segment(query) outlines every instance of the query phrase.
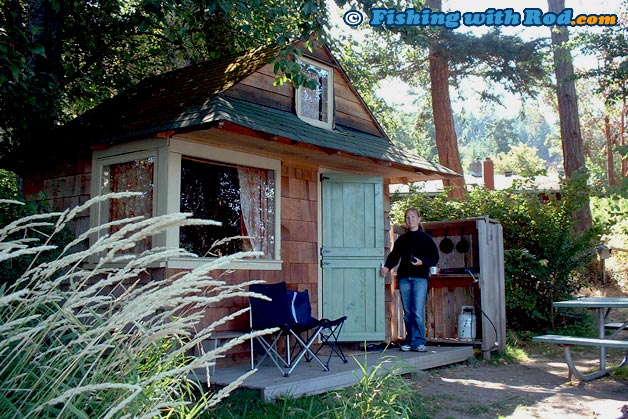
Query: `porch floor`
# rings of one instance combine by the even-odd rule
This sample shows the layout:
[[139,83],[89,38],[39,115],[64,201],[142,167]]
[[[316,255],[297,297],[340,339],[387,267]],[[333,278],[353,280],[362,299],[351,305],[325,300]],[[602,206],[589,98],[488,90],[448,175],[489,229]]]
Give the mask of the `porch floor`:
[[[259,390],[264,399],[269,400],[284,396],[291,397],[319,394],[333,390],[352,386],[358,382],[363,375],[362,367],[366,368],[367,373],[371,373],[375,366],[382,364],[382,369],[396,368],[400,373],[407,373],[418,370],[425,370],[433,368],[466,361],[474,356],[473,346],[428,346],[428,352],[423,353],[413,352],[403,352],[396,348],[389,348],[385,350],[368,351],[348,350],[343,349],[348,361],[345,365],[338,356],[332,357],[329,366],[330,371],[325,372],[318,363],[301,361],[289,377],[284,377],[278,368],[269,361],[265,361],[252,376],[248,377],[240,387]],[[233,382],[242,375],[250,371],[250,365],[216,367],[214,376],[210,377],[211,385],[221,387]],[[199,371],[198,376],[202,381],[205,374]]]

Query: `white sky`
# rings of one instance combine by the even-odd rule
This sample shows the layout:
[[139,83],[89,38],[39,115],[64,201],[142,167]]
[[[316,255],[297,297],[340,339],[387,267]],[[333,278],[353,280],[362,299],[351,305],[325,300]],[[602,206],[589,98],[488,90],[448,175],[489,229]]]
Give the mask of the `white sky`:
[[[477,12],[482,12],[489,8],[501,9],[512,8],[522,14],[524,8],[538,8],[544,11],[548,9],[547,0],[506,1],[502,0],[443,0],[444,11]],[[581,14],[618,14],[624,12],[621,8],[621,0],[565,0],[565,7],[574,9],[574,16]],[[407,110],[413,110],[412,99],[406,95],[407,87],[398,81],[392,80],[383,82],[378,94],[386,99],[389,103],[401,105]],[[532,39],[542,37],[548,38],[551,30],[547,27],[532,27],[516,26],[502,28],[503,33],[517,35],[525,39]],[[520,99],[505,94],[504,99],[507,105],[499,110],[506,116],[511,116],[517,113],[520,107]],[[593,58],[574,57],[576,66],[582,66],[588,63],[594,64]],[[469,112],[484,105],[476,102],[472,104],[467,103],[463,104]],[[579,31],[592,31],[591,27],[570,27],[570,33],[575,33]],[[458,30],[468,30],[474,32],[486,31],[486,27],[473,28],[462,26]],[[342,22],[342,13],[338,12],[339,26],[344,29],[352,30]],[[457,97],[456,92],[451,91],[452,101]],[[365,20],[361,26],[369,25]],[[461,104],[453,104],[457,107],[464,106]],[[360,37],[356,32],[356,38]]]

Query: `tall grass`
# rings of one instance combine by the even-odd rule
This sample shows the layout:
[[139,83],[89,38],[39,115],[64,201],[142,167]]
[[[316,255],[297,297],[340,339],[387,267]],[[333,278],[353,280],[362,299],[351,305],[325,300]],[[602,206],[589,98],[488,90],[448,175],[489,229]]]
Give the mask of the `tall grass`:
[[356,385],[338,392],[333,395],[337,406],[331,412],[330,418],[339,419],[351,418],[360,419],[408,419],[412,417],[419,418],[418,414],[422,409],[417,408],[420,403],[412,389],[409,381],[400,376],[403,370],[411,371],[392,357],[384,357],[382,361],[369,370],[368,365],[356,361],[360,369],[361,377]]
[[[217,224],[211,221],[191,220],[187,214],[174,214],[146,219],[138,217],[114,222],[120,227],[115,233],[101,235],[90,247],[82,245],[93,233],[109,231],[109,224],[90,230],[62,248],[59,256],[51,262],[44,262],[39,256],[55,249],[54,238],[79,214],[104,199],[119,199],[130,194],[120,193],[95,198],[78,207],[61,212],[35,215],[20,219],[0,228],[0,261],[10,261],[25,255],[35,255],[29,267],[9,285],[0,289],[0,418],[117,418],[193,417],[222,400],[246,378],[253,370],[218,392],[204,391],[190,378],[195,371],[207,371],[220,355],[251,336],[242,336],[217,349],[196,357],[189,356],[193,349],[219,325],[245,312],[239,311],[204,328],[199,327],[203,308],[224,299],[249,296],[246,283],[233,286],[209,276],[209,271],[225,268],[230,259],[244,257],[247,253],[216,259],[198,268],[171,278],[150,277],[148,268],[170,257],[190,255],[181,249],[158,248],[136,255],[127,253],[137,242],[173,227],[195,224]],[[27,231],[46,227],[53,232],[42,242],[24,238]],[[15,201],[0,201],[4,204],[19,205]],[[97,261],[85,268],[87,261]]]

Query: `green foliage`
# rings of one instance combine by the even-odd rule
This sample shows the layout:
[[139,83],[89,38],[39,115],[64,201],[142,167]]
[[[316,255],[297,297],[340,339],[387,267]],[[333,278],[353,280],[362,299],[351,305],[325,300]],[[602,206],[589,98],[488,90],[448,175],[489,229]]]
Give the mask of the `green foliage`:
[[615,194],[604,197],[592,197],[591,202],[592,214],[604,234],[603,239],[604,244],[611,249],[611,258],[606,262],[604,267],[611,280],[621,286],[621,284],[628,285],[628,280],[626,266],[628,266],[628,253],[619,249],[628,249],[628,198],[624,189],[621,194]]
[[[209,272],[224,267],[225,258],[220,258],[194,270],[175,277],[151,277],[145,282],[137,280],[148,275],[148,267],[169,257],[192,256],[181,249],[154,249],[135,256],[125,252],[138,241],[169,228],[193,224],[212,224],[208,221],[188,220],[182,213],[142,220],[122,220],[121,229],[100,239],[85,250],[75,251],[77,243],[87,240],[92,232],[87,232],[62,249],[53,261],[35,257],[32,264],[8,286],[0,288],[0,374],[3,378],[0,387],[0,416],[27,418],[86,418],[139,417],[196,418],[200,412],[217,403],[242,382],[249,372],[219,392],[207,391],[190,378],[199,370],[206,373],[217,357],[234,346],[247,341],[250,335],[240,337],[215,350],[196,357],[189,355],[218,325],[245,312],[241,310],[206,327],[201,326],[202,313],[208,305],[229,298],[245,298],[252,295],[245,290],[249,283],[232,286],[211,278]],[[128,197],[134,193],[121,193],[92,199],[82,206],[59,213],[34,215],[0,227],[0,260],[10,260],[26,253],[37,255],[55,250],[54,237],[79,214],[103,199]],[[17,233],[41,227],[53,228],[52,234],[44,241],[34,241]],[[256,255],[250,252],[233,256],[237,258]],[[89,260],[95,260],[92,266],[83,267]]]
[[[428,55],[438,54],[446,57],[449,64],[450,73],[454,81],[470,76],[482,77],[489,85],[499,83],[508,91],[520,94],[534,95],[539,87],[547,82],[547,70],[543,62],[545,46],[545,40],[523,41],[520,37],[503,35],[498,29],[479,36],[448,30],[439,31],[432,27],[410,26],[383,26],[379,28],[370,28],[375,34],[376,41],[370,45],[367,61],[371,63],[373,72],[380,78],[388,76],[398,77],[417,87],[427,82],[425,75]],[[402,9],[411,8],[421,9],[426,6],[424,2],[408,1],[386,1],[377,3],[377,7]],[[335,0],[339,7],[346,6],[362,10],[369,15],[374,2],[366,0]],[[492,94],[484,94],[488,99]]]
[[402,223],[404,209],[408,207],[418,207],[425,221],[451,220],[486,216],[500,222],[503,229],[506,290],[506,314],[509,327],[521,330],[542,330],[553,323],[552,302],[572,295],[588,283],[583,274],[584,269],[594,253],[595,240],[600,231],[598,227],[584,233],[574,233],[572,213],[585,202],[587,190],[585,177],[576,176],[570,181],[565,181],[560,192],[560,199],[555,195],[541,194],[537,191],[511,188],[503,191],[491,191],[478,188],[472,190],[463,200],[451,201],[444,192],[434,197],[412,192],[408,198],[394,203],[390,212],[393,222]]
[[[252,0],[244,1],[218,0],[116,0],[81,2],[14,0],[0,0],[0,130],[0,156],[5,158],[19,146],[31,154],[38,150],[29,146],[46,137],[51,128],[68,120],[144,78],[195,63],[224,56],[255,47],[274,44],[284,47],[300,39],[308,39],[313,33],[321,31],[322,24],[326,19],[326,9],[316,0],[287,1],[283,0]],[[299,75],[288,68],[285,56],[279,59],[280,75],[293,79]]]
[[338,405],[331,413],[330,418],[341,419],[376,419],[399,418],[410,418],[412,414],[418,410],[414,405],[417,401],[416,396],[410,389],[409,383],[400,376],[400,366],[394,364],[393,359],[388,359],[369,369],[367,365],[359,364],[362,377],[357,385],[330,396],[338,401]]
[[[599,66],[587,71],[586,76],[595,77],[599,84],[597,91],[602,94],[608,104],[619,103],[626,100],[628,96],[628,38],[627,34],[628,22],[620,17],[618,25],[605,27],[602,32],[592,32],[581,35],[578,40],[583,47],[585,53],[596,56]],[[622,4],[624,11],[628,6],[628,1],[624,0]]]
[[[481,114],[476,114],[472,111],[464,110],[455,117],[461,156],[464,168],[471,162],[477,159],[483,160],[486,156],[496,160],[498,152],[509,154],[512,148],[523,147],[536,150],[531,156],[538,156],[529,164],[525,162],[513,164],[517,167],[524,167],[531,166],[537,172],[551,165],[558,165],[561,161],[562,155],[550,148],[546,140],[555,129],[547,120],[540,106],[533,106],[528,104],[520,114],[512,118],[502,118],[499,107],[487,105],[486,109],[482,109]],[[502,168],[496,166],[496,173],[503,173]]]
[[607,197],[591,197],[591,203],[592,213],[594,218],[606,234],[628,235],[628,196],[612,195]]
[[497,154],[494,159],[494,169],[496,173],[503,173],[509,171],[515,174],[525,177],[532,177],[546,174],[545,163],[537,154],[536,148],[530,147],[524,144],[520,144],[511,146],[509,151],[505,153],[503,152]]
[[324,418],[329,408],[325,398],[319,396],[313,397],[289,398],[279,399],[273,402],[264,400],[260,395],[258,391],[246,389],[239,389],[231,394],[229,397],[208,412],[200,417],[204,419],[267,419],[290,418],[306,419],[313,418]]

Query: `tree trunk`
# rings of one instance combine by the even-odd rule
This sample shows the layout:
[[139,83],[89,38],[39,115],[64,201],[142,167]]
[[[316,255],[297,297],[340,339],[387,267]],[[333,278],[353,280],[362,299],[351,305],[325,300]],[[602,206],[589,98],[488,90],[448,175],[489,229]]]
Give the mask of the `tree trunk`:
[[[568,32],[566,27],[551,27],[551,33],[554,55],[554,65],[557,87],[558,104],[565,174],[570,179],[576,171],[585,169],[585,161],[581,134],[572,60],[570,50],[564,46],[569,40]],[[574,213],[575,221],[574,226],[576,231],[583,231],[591,227],[592,221],[588,199],[579,210]],[[565,9],[565,0],[548,0],[549,12],[560,13]]]
[[[622,106],[620,120],[620,143],[623,151],[625,144],[626,146],[625,140],[625,136],[626,126],[625,117],[628,112],[625,94],[622,99]],[[621,162],[621,173],[623,177],[628,177],[628,173],[627,160],[626,156],[624,155]],[[624,81],[623,91],[625,91],[625,83]]]
[[607,153],[607,181],[609,186],[616,186],[617,184],[614,174],[614,169],[613,142],[609,116],[608,114],[604,116],[605,128],[606,147]]
[[42,135],[53,127],[58,114],[63,79],[61,26],[61,4],[43,0],[32,0],[29,16],[29,31],[32,36],[32,44],[44,46],[44,54],[32,54],[28,62],[29,66],[41,84],[40,89],[35,90],[35,94],[37,104],[34,110],[38,121],[37,126],[33,131],[34,135]]
[[[430,48],[430,58],[429,62],[430,74],[432,108],[435,127],[436,144],[439,157],[439,163],[463,175],[463,173],[453,119],[453,114],[449,92],[449,66],[447,57],[442,52],[440,46],[432,44]],[[444,188],[451,188],[447,195],[453,199],[459,199],[465,196],[466,191],[464,177],[443,180]],[[442,0],[428,0],[428,6],[433,10],[442,10]]]

